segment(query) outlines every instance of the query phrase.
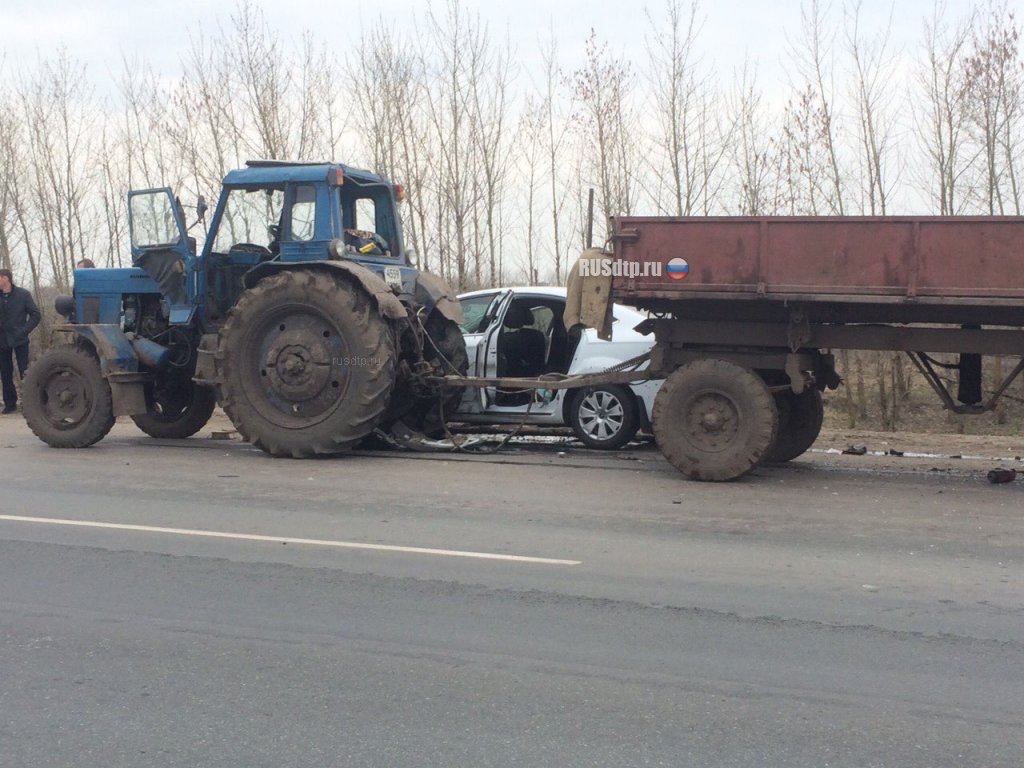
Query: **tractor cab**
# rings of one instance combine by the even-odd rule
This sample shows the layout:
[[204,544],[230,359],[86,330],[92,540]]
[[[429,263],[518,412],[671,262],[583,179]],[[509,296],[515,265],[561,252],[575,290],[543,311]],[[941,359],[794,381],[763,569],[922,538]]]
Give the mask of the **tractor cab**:
[[190,323],[192,311],[198,311],[202,326],[209,332],[220,327],[258,267],[261,275],[279,265],[328,260],[351,260],[389,277],[391,282],[416,279],[404,250],[396,204],[403,197],[402,188],[377,175],[338,164],[303,164],[251,160],[246,167],[227,174],[201,254],[196,254],[194,242],[187,237],[183,211],[170,189],[151,189],[129,193],[133,261],[159,285],[173,322]]
[[218,327],[247,285],[247,275],[261,265],[280,265],[345,258],[381,268],[407,265],[395,203],[402,192],[378,175],[340,165],[303,165],[265,161],[248,163],[247,167],[227,174],[198,270],[196,288],[208,327]]

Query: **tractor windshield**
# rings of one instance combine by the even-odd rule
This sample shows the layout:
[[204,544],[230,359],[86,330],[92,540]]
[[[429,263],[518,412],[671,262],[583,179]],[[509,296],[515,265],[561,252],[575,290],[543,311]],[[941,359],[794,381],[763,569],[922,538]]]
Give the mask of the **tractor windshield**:
[[276,241],[280,223],[284,196],[284,192],[283,188],[233,189],[228,193],[212,250],[217,253],[227,253],[239,246],[251,245],[269,249]]

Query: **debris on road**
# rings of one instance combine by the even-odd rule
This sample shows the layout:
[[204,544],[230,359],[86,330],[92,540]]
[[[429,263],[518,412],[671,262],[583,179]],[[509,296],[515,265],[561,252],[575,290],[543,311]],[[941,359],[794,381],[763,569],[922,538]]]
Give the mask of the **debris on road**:
[[1016,479],[1017,473],[1015,469],[1011,468],[999,468],[991,470],[987,474],[987,478],[990,483],[999,484],[1012,482]]
[[844,455],[854,455],[861,456],[867,454],[867,446],[862,446],[851,445],[841,452]]

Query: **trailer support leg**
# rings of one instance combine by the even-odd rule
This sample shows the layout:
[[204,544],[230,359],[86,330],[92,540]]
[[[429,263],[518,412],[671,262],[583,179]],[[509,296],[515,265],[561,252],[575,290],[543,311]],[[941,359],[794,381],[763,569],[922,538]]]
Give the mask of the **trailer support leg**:
[[939,376],[927,355],[920,352],[908,353],[918,370],[942,401],[947,409],[958,414],[979,414],[994,410],[999,400],[1011,384],[1024,370],[1024,357],[1020,360],[1015,368],[1006,376],[997,389],[986,402],[979,404],[958,404],[953,398]]

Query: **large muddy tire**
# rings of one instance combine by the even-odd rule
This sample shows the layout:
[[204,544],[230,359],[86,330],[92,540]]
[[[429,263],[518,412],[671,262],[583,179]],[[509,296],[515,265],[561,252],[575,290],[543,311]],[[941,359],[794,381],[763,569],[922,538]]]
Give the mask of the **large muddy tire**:
[[654,434],[660,450],[669,462],[691,479],[711,481],[727,481],[741,477],[762,462],[774,442],[778,419],[775,401],[763,380],[751,370],[723,360],[706,359],[694,361],[674,371],[666,380],[655,399],[652,417]]
[[395,373],[395,355],[392,331],[362,290],[331,275],[313,271],[277,273],[242,294],[223,327],[216,357],[221,385],[222,406],[242,437],[273,456],[306,457],[344,452],[375,428],[388,405]]
[[[466,375],[468,371],[468,357],[464,337],[458,324],[435,311],[429,317],[425,325],[427,337],[424,341],[424,359],[433,364],[439,375]],[[465,388],[449,387],[429,397],[416,412],[416,417],[410,425],[431,437],[441,437],[444,432],[444,424],[441,417],[442,407],[445,420],[451,419],[465,393]]]
[[568,408],[569,423],[577,437],[590,448],[609,450],[616,450],[624,446],[634,438],[639,428],[639,421],[636,402],[631,391],[622,385],[603,385],[578,391],[571,399]]
[[774,443],[764,461],[777,463],[791,461],[806,452],[816,440],[822,427],[824,415],[823,403],[821,393],[816,389],[809,389],[798,395],[790,390],[777,393],[774,397],[779,415],[779,423],[777,435]]
[[217,402],[216,391],[212,388],[196,386],[189,378],[173,382],[156,382],[146,387],[147,413],[132,416],[134,423],[147,435],[157,438],[187,438],[199,431],[209,421]]
[[[399,420],[409,427],[431,438],[443,438],[446,433],[444,422],[451,420],[465,392],[464,388],[453,387],[425,389],[410,378],[399,383],[393,393],[391,405],[382,425],[386,427]],[[468,356],[463,335],[458,324],[435,311],[431,313],[424,325],[425,337],[422,342],[424,360],[432,365],[433,373],[438,376],[455,375],[466,375],[468,371]],[[442,420],[442,403],[444,419]]]
[[115,423],[110,386],[102,374],[97,358],[88,349],[73,345],[53,347],[28,368],[23,387],[23,414],[31,430],[45,443],[58,448],[82,448],[95,444],[107,434]]

